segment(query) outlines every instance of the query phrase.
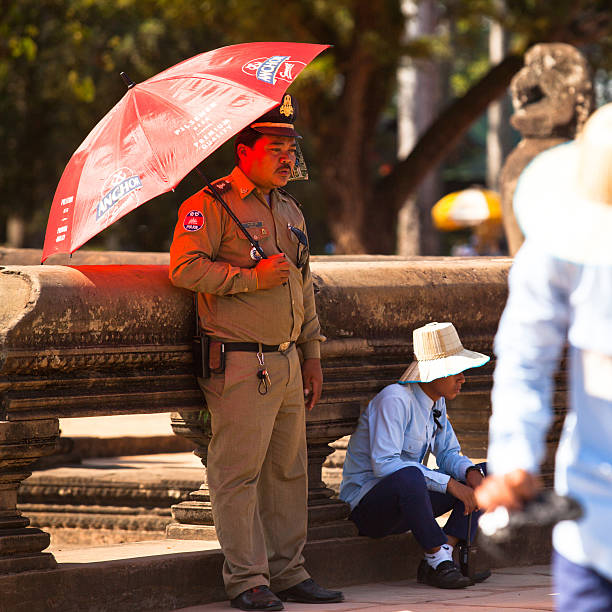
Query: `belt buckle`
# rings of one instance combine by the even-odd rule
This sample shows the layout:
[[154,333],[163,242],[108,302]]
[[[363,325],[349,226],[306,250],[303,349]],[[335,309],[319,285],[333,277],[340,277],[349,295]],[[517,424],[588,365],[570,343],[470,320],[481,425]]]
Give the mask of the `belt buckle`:
[[281,353],[285,353],[289,348],[291,346],[291,342],[289,341],[287,341],[280,344],[279,345],[277,350]]

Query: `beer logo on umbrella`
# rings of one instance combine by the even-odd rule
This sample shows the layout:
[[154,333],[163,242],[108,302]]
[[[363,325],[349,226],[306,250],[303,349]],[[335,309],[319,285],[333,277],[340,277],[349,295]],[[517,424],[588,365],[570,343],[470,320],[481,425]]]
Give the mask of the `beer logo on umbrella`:
[[274,56],[253,59],[243,65],[242,71],[251,76],[256,76],[257,79],[272,85],[278,80],[283,80],[290,83],[306,64],[300,61],[291,61],[290,56]]
[[101,198],[96,207],[96,220],[100,220],[104,216],[110,211],[109,216],[111,218],[115,217],[122,207],[132,200],[136,206],[139,202],[136,191],[142,188],[142,183],[139,176],[126,167],[122,167],[109,176],[104,183],[101,195]]

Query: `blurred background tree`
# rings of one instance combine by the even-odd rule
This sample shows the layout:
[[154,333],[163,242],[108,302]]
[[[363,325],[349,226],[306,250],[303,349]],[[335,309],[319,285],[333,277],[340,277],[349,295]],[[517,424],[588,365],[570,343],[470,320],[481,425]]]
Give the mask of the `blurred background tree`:
[[[459,185],[485,181],[486,109],[505,94],[509,81],[522,64],[522,52],[535,42],[566,41],[581,48],[596,72],[600,102],[610,99],[611,18],[608,0],[559,0],[553,4],[529,0],[413,0],[363,0],[71,0],[1,0],[0,9],[0,243],[41,248],[51,199],[67,160],[96,123],[126,91],[118,73],[123,70],[136,82],[195,54],[225,45],[248,41],[285,40],[334,44],[308,68],[292,87],[300,102],[300,125],[312,180],[289,187],[304,204],[314,252],[322,253],[332,245],[336,252],[396,253],[398,233],[405,236],[403,252],[430,254],[441,248],[432,235],[428,212],[433,198],[410,199],[438,167],[437,189],[443,193]],[[167,250],[181,201],[201,186],[199,179],[189,175],[176,190],[140,207],[90,242],[87,247],[152,251]],[[436,87],[435,93],[418,90],[406,97],[398,87],[398,68],[424,65],[435,78],[421,88]],[[407,104],[425,95],[427,116],[418,120],[411,109],[403,116],[419,124],[398,157],[398,122]],[[226,175],[234,162],[231,145],[225,145],[205,162],[211,177]],[[492,61],[487,45],[492,26],[505,32],[504,52]],[[426,26],[413,27],[427,12]]]

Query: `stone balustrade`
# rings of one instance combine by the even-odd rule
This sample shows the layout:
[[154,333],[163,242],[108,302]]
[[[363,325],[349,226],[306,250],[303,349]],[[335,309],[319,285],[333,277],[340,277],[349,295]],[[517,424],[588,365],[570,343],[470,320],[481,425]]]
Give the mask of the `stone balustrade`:
[[[42,552],[48,545],[49,535],[31,527],[15,506],[18,484],[29,475],[28,468],[36,459],[52,452],[59,435],[57,418],[172,411],[174,431],[197,441],[199,454],[205,464],[208,434],[199,417],[203,399],[191,371],[191,340],[194,316],[191,295],[170,285],[165,265],[0,266],[0,527],[0,573],[51,567],[55,562],[51,554]],[[504,258],[403,258],[398,257],[315,257],[312,266],[318,310],[327,342],[321,347],[325,382],[320,403],[307,417],[310,539],[353,535],[345,504],[334,498],[320,476],[322,464],[333,449],[328,444],[352,432],[362,409],[378,390],[395,380],[412,359],[411,330],[430,321],[453,320],[466,346],[490,355],[494,335],[505,300],[507,274],[511,261]],[[485,456],[492,364],[467,373],[465,391],[448,407],[465,453],[477,459]],[[205,481],[190,501],[174,506],[175,523],[169,527],[169,536],[192,538],[211,528],[208,494]],[[551,436],[551,445],[558,434],[558,426]],[[559,395],[558,412],[562,412],[562,399]]]

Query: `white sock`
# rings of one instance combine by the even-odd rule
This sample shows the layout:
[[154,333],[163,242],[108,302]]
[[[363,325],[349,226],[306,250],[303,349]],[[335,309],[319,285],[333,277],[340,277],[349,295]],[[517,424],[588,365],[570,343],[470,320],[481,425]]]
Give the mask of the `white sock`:
[[424,557],[427,562],[433,569],[437,568],[439,564],[443,562],[448,560],[452,561],[452,557],[453,547],[449,544],[443,544],[437,552],[433,553],[425,553]]

